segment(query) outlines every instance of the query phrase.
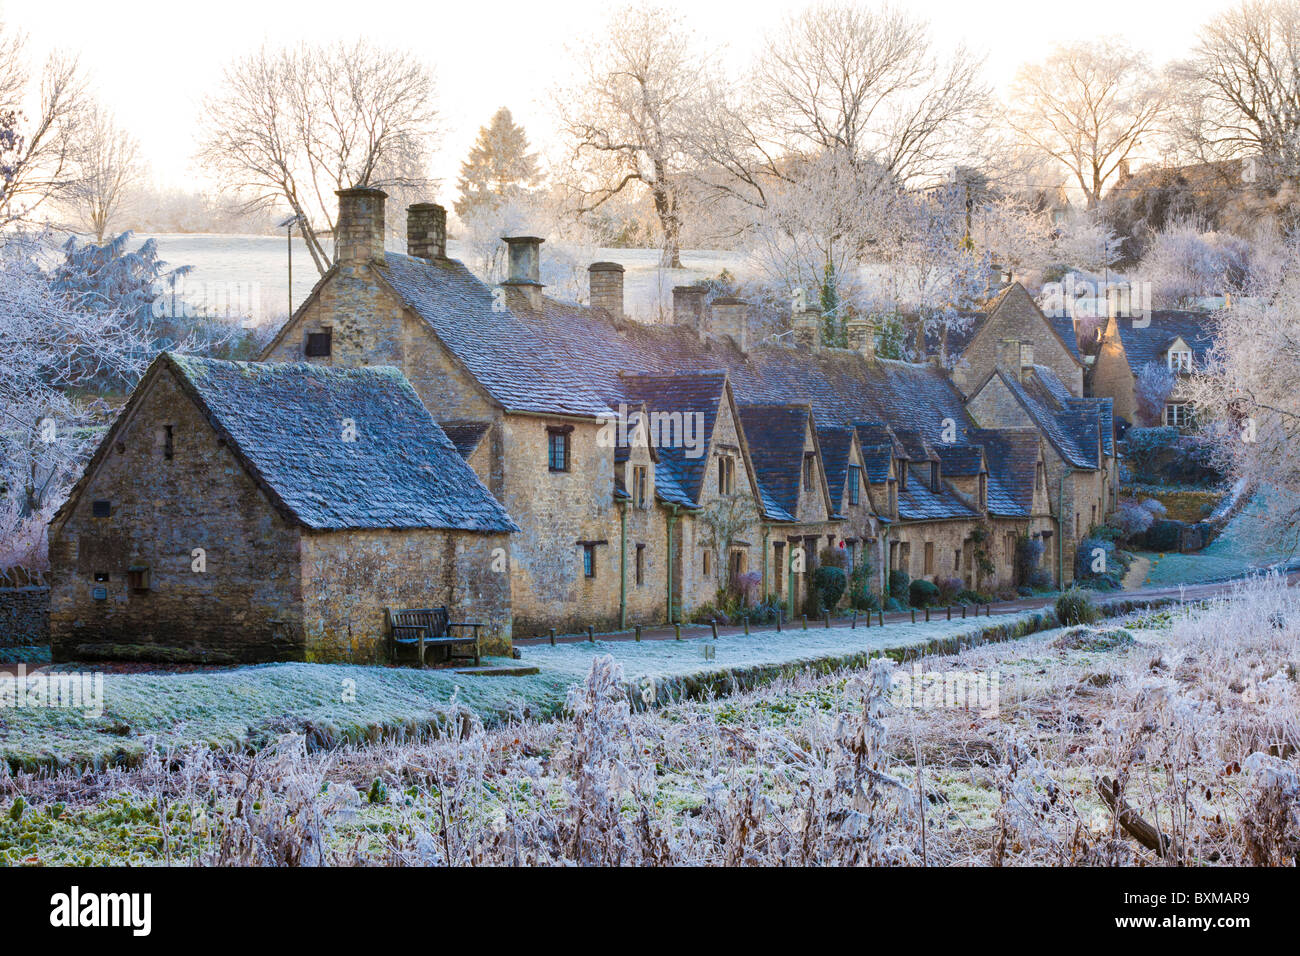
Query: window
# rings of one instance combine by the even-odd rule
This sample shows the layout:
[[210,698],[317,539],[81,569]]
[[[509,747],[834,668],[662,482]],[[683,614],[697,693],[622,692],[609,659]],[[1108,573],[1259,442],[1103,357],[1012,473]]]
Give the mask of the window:
[[173,430],[173,426],[169,424],[158,429],[156,435],[156,445],[159,452],[165,460],[172,460],[174,455]]
[[637,586],[643,586],[645,582],[644,580],[645,562],[645,544],[637,544],[635,551],[635,582]]
[[933,542],[926,542],[924,545],[924,574],[935,574],[935,546]]
[[746,574],[747,564],[747,555],[744,549],[736,548],[730,551],[729,556],[728,569],[729,581],[733,581],[741,575]]
[[932,462],[930,466],[930,481],[931,491],[937,493],[940,486],[940,468],[938,462]]
[[92,502],[92,516],[98,518],[107,518],[111,516],[111,503],[106,500],[98,500]]
[[845,546],[846,558],[846,570],[847,574],[851,575],[856,567],[856,560],[857,542],[853,541],[848,541]]
[[127,577],[127,581],[129,589],[136,593],[144,592],[150,590],[149,569],[147,566],[142,566],[136,565],[128,568]]
[[910,543],[901,543],[899,558],[899,569],[908,572],[910,575],[911,570],[910,561]]
[[1169,403],[1165,405],[1164,424],[1168,426],[1187,427],[1192,424],[1192,406],[1188,403]]
[[729,456],[720,456],[718,460],[718,490],[720,494],[732,494],[734,490],[735,460]]
[[805,453],[804,460],[803,477],[803,481],[805,492],[810,492],[813,486],[815,471],[815,453]]
[[1045,487],[1046,483],[1045,470],[1045,464],[1040,461],[1036,463],[1036,482],[1037,484]]
[[1190,350],[1171,350],[1168,354],[1168,366],[1170,370],[1179,373],[1192,371],[1192,354]]
[[310,357],[330,357],[332,350],[332,329],[327,328],[317,332],[311,332],[307,334],[305,346],[305,356]]
[[908,470],[908,463],[899,459],[897,472],[898,476],[898,489],[905,490],[907,486]]
[[849,465],[848,470],[849,500],[850,505],[858,505],[860,502],[861,468],[857,465]]
[[784,590],[785,572],[785,542],[774,542],[773,547],[774,578],[775,592],[778,596],[782,594]]
[[570,468],[570,435],[572,428],[548,427],[548,470],[552,472],[567,472]]
[[595,543],[587,543],[583,545],[583,568],[584,576],[588,578],[593,578],[596,576],[595,555]]
[[980,474],[978,477],[978,507],[982,510],[987,508],[987,474]]
[[954,574],[959,573],[961,568],[961,549],[955,549],[953,563],[952,565]]
[[644,509],[648,507],[647,500],[647,473],[648,469],[644,466],[634,466],[633,471],[633,486],[632,493],[634,506],[639,509]]
[[711,575],[711,552],[707,550],[702,552],[702,569],[703,575],[707,577]]

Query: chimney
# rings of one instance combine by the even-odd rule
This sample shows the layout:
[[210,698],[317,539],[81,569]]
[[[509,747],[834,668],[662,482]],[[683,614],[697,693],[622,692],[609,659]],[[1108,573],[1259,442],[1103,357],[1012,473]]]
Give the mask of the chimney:
[[529,308],[536,309],[541,308],[543,284],[539,280],[540,258],[540,246],[544,240],[533,236],[502,237],[508,248],[508,258],[509,276],[501,285],[518,289],[525,297]]
[[614,262],[597,262],[589,265],[589,295],[592,308],[604,309],[615,321],[624,318],[624,266]]
[[823,321],[820,311],[813,309],[807,309],[793,315],[794,338],[798,346],[815,352],[820,350]]
[[749,304],[742,299],[731,297],[721,297],[714,300],[711,306],[711,316],[709,324],[709,331],[718,336],[730,336],[740,350],[746,353],[748,342]]
[[430,261],[446,259],[446,210],[442,206],[431,203],[416,203],[407,207],[407,250],[409,256]]
[[673,324],[694,329],[699,334],[704,331],[704,314],[707,289],[697,286],[675,286],[673,290]]
[[1028,342],[1021,342],[1020,346],[1019,367],[1020,365],[1021,379],[1023,380],[1027,371],[1031,370],[1034,365],[1034,348],[1032,343]]
[[854,316],[845,320],[845,331],[848,348],[860,353],[869,361],[874,361],[876,357],[875,350],[875,324],[870,319]]
[[998,364],[1018,379],[1020,375],[1020,341],[1012,338],[1001,339],[998,360]]
[[357,187],[336,191],[339,204],[335,236],[335,261],[340,264],[362,264],[383,261],[384,247],[386,193],[381,189],[366,187]]

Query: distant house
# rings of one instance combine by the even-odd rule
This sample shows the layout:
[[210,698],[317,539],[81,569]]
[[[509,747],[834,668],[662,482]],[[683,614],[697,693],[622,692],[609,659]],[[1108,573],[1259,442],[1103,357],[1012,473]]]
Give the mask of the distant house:
[[1172,371],[1178,380],[1167,400],[1160,424],[1182,427],[1190,424],[1192,409],[1183,386],[1191,372],[1203,367],[1213,340],[1212,317],[1206,313],[1168,310],[1150,312],[1146,318],[1109,317],[1104,328],[1097,357],[1090,379],[1091,394],[1113,400],[1115,414],[1130,424],[1149,424],[1136,421],[1137,411],[1136,385],[1143,368],[1152,363]]
[[506,651],[510,643],[509,535],[517,528],[426,410],[412,387],[397,369],[235,363],[163,354],[150,366],[51,526],[51,625],[54,660],[124,658],[216,661],[377,660],[383,658],[386,607],[449,606],[458,618],[485,622],[484,650]]

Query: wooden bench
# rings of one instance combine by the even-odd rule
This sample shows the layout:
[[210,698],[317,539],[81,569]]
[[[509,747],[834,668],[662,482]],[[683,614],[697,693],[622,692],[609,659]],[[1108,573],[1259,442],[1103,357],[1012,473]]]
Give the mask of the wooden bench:
[[[420,666],[424,668],[427,649],[436,646],[448,647],[448,659],[472,659],[476,667],[480,664],[479,628],[483,625],[473,622],[450,622],[446,606],[436,608],[414,609],[388,609],[390,660],[396,664],[401,647],[409,647],[417,651]],[[459,647],[472,648],[472,653],[457,655],[454,650]],[[471,633],[456,635],[451,633],[454,628],[469,629]]]

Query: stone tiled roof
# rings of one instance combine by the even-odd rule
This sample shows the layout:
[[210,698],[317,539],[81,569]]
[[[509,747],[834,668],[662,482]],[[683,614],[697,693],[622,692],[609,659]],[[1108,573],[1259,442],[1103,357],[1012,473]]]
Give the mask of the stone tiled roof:
[[1194,366],[1201,368],[1213,341],[1213,317],[1205,313],[1175,310],[1156,310],[1149,314],[1149,325],[1137,328],[1133,319],[1116,319],[1120,339],[1132,371],[1136,374],[1148,363],[1164,364],[1166,351],[1181,336],[1193,353]]
[[[400,371],[385,367],[338,368],[307,364],[243,363],[165,354],[156,361],[172,367],[189,396],[281,508],[300,523],[312,529],[450,529],[480,532],[502,532],[518,530],[506,512],[476,477]],[[355,441],[343,440],[347,420],[355,427]]]
[[938,492],[930,489],[930,463],[908,464],[909,476],[906,488],[900,487],[898,491],[898,505],[899,517],[903,520],[914,520],[967,519],[978,518],[979,514],[964,502],[949,485],[940,480]]
[[941,474],[960,477],[973,477],[985,471],[983,449],[977,445],[961,444],[938,444],[934,448],[941,462]]
[[489,424],[482,422],[471,422],[467,423],[443,423],[440,427],[456,447],[461,456],[467,459],[477,448],[489,428]]
[[1101,413],[1095,400],[1077,400],[1080,404],[1058,405],[1054,397],[1056,385],[1046,384],[1056,376],[1050,370],[1035,366],[1033,375],[1024,383],[999,368],[995,372],[1064,460],[1073,467],[1091,470],[1101,467],[1097,451]]
[[1034,487],[1039,446],[1039,434],[1031,428],[1018,429],[973,429],[967,433],[967,437],[985,448],[989,472],[987,506],[991,514],[1007,517],[1028,517],[1032,515]]
[[693,457],[693,449],[687,447],[682,435],[666,434],[664,425],[660,425],[660,434],[650,436],[657,451],[655,474],[657,495],[665,500],[691,506],[699,502],[707,464],[707,443],[712,435],[721,406],[726,398],[727,374],[721,370],[692,373],[624,373],[619,377],[622,401],[643,406],[653,424],[655,413],[679,414],[684,427],[688,416],[697,415],[703,431],[696,436],[701,454]]
[[847,470],[850,463],[854,433],[852,428],[840,426],[824,426],[817,429],[818,441],[822,454],[824,468],[834,507],[838,509],[842,502],[847,480]]
[[880,484],[889,480],[889,472],[891,460],[893,456],[893,446],[888,444],[862,446],[862,450],[868,481],[873,484]]
[[[947,355],[960,356],[987,322],[1003,308],[1014,310],[1024,314],[1036,314],[1059,339],[1076,361],[1083,365],[1083,356],[1080,350],[1073,320],[1070,316],[1047,316],[1020,283],[1016,282],[1006,287],[987,303],[981,312],[960,313],[955,327],[949,329],[947,335]],[[936,331],[926,331],[926,347],[929,355],[938,355],[942,341],[942,334]]]
[[[805,437],[810,412],[806,405],[740,405],[739,411],[755,472],[755,476],[762,490],[765,501],[774,503],[781,513],[792,518],[797,515],[800,481],[803,464]],[[770,515],[775,520],[783,520]]]

